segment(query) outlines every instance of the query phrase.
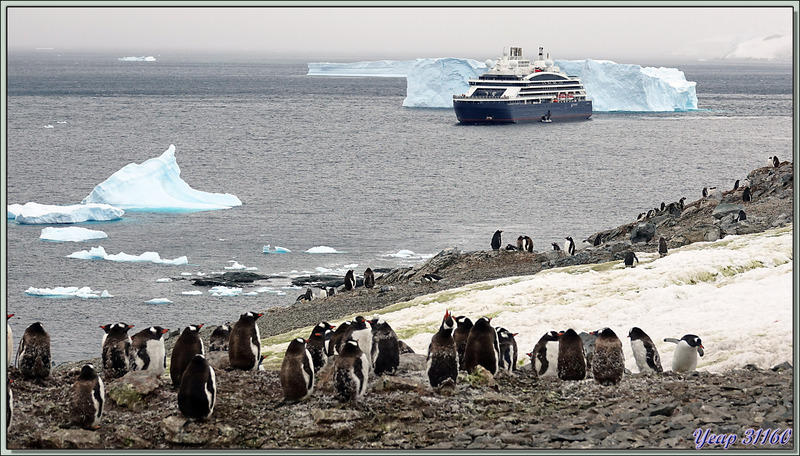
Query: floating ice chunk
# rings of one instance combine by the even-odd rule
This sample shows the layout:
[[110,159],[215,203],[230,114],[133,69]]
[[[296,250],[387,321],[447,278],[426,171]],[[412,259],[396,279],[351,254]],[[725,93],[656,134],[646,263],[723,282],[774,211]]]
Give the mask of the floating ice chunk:
[[43,128],[47,129],[51,129],[55,127],[52,125],[48,125],[50,124],[43,126]]
[[66,287],[44,288],[37,288],[31,287],[24,292],[24,293],[30,296],[53,298],[63,298],[78,297],[87,299],[90,298],[104,298],[113,297],[107,290],[103,290],[100,294],[88,287]]
[[353,269],[358,267],[358,264],[356,263],[352,264],[348,264],[343,266],[344,268],[349,269]]
[[146,252],[138,256],[123,253],[108,255],[102,246],[97,247],[93,247],[88,251],[85,250],[73,253],[67,256],[68,258],[87,259],[101,259],[122,262],[148,262],[157,264],[180,265],[184,265],[188,264],[188,258],[184,256],[171,260],[165,259],[161,259],[160,255],[156,252]]
[[152,56],[143,56],[139,57],[135,56],[130,56],[128,57],[122,57],[117,59],[120,61],[124,61],[128,62],[137,61],[144,61],[151,62],[156,61],[156,58]]
[[305,253],[318,254],[329,254],[346,253],[344,252],[340,252],[335,249],[331,247],[325,246],[317,246],[309,249],[305,251]]
[[40,239],[51,241],[74,242],[79,242],[98,239],[103,239],[108,237],[106,233],[102,231],[94,230],[78,227],[69,227],[63,228],[47,227],[42,230]]
[[196,290],[192,290],[194,291],[185,291],[180,294],[185,295],[194,296],[197,295],[201,295],[203,294],[202,291]]
[[229,261],[230,263],[234,263],[230,266],[223,267],[225,268],[223,269],[230,270],[246,270],[250,271],[257,270],[259,269],[256,267],[247,267],[238,263],[237,261]]
[[235,195],[203,192],[193,189],[180,178],[180,171],[175,158],[175,146],[171,145],[161,156],[147,160],[141,164],[132,163],[125,166],[103,182],[96,186],[88,196],[84,198],[83,203],[107,203],[124,209],[144,211],[181,212],[226,209],[243,204]]
[[184,276],[190,276],[193,274],[190,272],[182,272],[181,275]]
[[401,250],[396,253],[387,255],[389,256],[399,258],[408,258],[413,256],[416,254],[412,251],[408,250]]
[[12,219],[21,224],[55,224],[78,223],[88,221],[106,221],[120,219],[125,211],[107,204],[79,204],[63,206],[41,204],[29,202],[24,205],[14,204],[7,206],[7,218]]
[[156,280],[156,282],[161,283],[171,282],[173,280],[170,278],[160,278]]
[[245,296],[258,296],[258,293],[254,291],[250,292],[244,292],[240,295]]
[[271,249],[271,245],[267,245],[263,246],[262,252],[266,254],[273,253],[288,253],[292,252],[289,249],[277,246],[275,246],[274,250],[269,250]]
[[209,292],[212,296],[217,297],[224,297],[237,296],[242,293],[242,289],[235,287],[215,286],[210,289]]
[[172,301],[166,298],[155,298],[144,302],[147,304],[168,304],[172,303]]

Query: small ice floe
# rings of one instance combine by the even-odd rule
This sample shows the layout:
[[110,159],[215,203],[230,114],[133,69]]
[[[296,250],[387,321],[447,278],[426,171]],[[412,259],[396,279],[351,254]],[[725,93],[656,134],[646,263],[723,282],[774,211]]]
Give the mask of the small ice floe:
[[157,59],[153,56],[125,56],[127,57],[122,57],[118,58],[119,61],[130,62],[141,62],[139,61],[153,62]]
[[344,265],[343,268],[348,269],[353,269],[358,267],[358,264],[356,263],[354,264],[352,264]]
[[106,290],[104,290],[99,294],[91,289],[90,287],[66,287],[44,288],[37,288],[31,287],[24,292],[24,293],[30,296],[52,298],[64,298],[77,297],[86,299],[93,298],[103,298],[114,297]]
[[57,121],[58,124],[65,124],[68,122],[66,121]]
[[282,291],[274,289],[275,288],[269,287],[261,287],[256,289],[255,288],[254,292],[259,293],[276,294],[274,295],[282,296],[286,295],[286,293]]
[[242,289],[235,287],[216,286],[209,289],[209,293],[214,297],[223,297],[238,296],[242,294]]
[[50,124],[43,126],[43,128],[50,129],[54,128],[54,126],[52,125],[48,125]]
[[68,227],[64,228],[46,227],[41,231],[40,239],[49,241],[64,242],[79,242],[98,239],[103,239],[108,237],[106,233],[102,231],[94,230],[78,227]]
[[237,261],[229,261],[229,263],[234,263],[230,266],[223,267],[225,268],[223,269],[230,270],[246,270],[251,271],[258,270],[258,268],[256,267],[247,267],[238,263]]
[[188,258],[184,256],[171,260],[167,259],[162,259],[157,252],[145,252],[139,256],[126,254],[123,251],[118,254],[107,254],[102,246],[92,248],[88,251],[85,250],[73,253],[67,256],[68,258],[87,259],[101,259],[120,262],[148,262],[157,264],[184,265],[188,264]]
[[155,281],[158,283],[165,283],[170,282],[173,280],[170,278],[160,278]]
[[21,224],[61,224],[78,223],[88,221],[107,221],[119,219],[124,214],[124,210],[107,204],[76,204],[64,206],[39,204],[34,202],[29,202],[24,205],[12,204],[7,206],[7,219],[12,219]]
[[412,251],[408,250],[401,250],[396,253],[387,255],[391,257],[402,258],[409,258],[414,256],[416,254]]
[[184,276],[190,276],[193,274],[190,272],[182,272],[181,275]]
[[181,293],[183,295],[194,296],[203,294],[202,291],[196,290],[192,290],[194,291],[185,291]]
[[334,248],[327,246],[317,246],[309,249],[305,251],[305,253],[318,254],[329,254],[346,253],[338,251]]
[[270,245],[266,245],[264,246],[263,247],[262,252],[266,254],[275,253],[292,253],[289,249],[278,246],[275,246],[273,250]]
[[172,301],[166,298],[155,298],[144,302],[147,304],[168,304],[172,303]]
[[258,293],[254,291],[250,292],[244,292],[240,294],[243,296],[258,296]]

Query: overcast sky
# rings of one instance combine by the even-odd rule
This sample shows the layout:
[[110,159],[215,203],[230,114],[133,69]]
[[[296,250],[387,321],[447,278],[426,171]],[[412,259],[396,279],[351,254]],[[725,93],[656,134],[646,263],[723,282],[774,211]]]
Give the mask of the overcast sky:
[[693,58],[721,58],[743,40],[792,31],[792,11],[791,7],[599,7],[443,7],[439,8],[397,7],[324,8],[318,7],[173,7],[169,8],[87,7],[82,8],[14,7],[7,8],[7,44],[10,51],[53,48],[57,51],[98,50],[138,56],[193,51],[216,53],[254,52],[276,57],[295,56],[301,59],[345,60],[350,59],[398,59],[422,57],[457,57],[481,60],[497,57],[506,46],[522,46],[527,56],[534,56],[540,45],[558,59],[607,59],[622,63]]

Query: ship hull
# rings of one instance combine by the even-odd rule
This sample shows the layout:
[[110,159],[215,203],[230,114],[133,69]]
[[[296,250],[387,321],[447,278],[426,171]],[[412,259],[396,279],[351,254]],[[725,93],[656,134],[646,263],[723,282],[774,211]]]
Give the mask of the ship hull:
[[545,103],[519,103],[504,101],[484,101],[478,102],[470,101],[454,100],[454,109],[459,123],[466,124],[494,124],[540,122],[549,114],[550,121],[557,122],[584,120],[589,119],[592,114],[592,102],[588,100],[569,102]]

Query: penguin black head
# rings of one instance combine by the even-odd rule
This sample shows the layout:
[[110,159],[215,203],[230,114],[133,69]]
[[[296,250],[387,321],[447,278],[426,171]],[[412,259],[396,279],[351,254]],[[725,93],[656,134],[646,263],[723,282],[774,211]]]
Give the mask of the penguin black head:
[[134,325],[128,325],[124,323],[120,322],[115,324],[109,324],[100,326],[107,334],[113,331],[117,331],[126,332],[130,329],[134,327]]
[[455,326],[455,321],[452,316],[452,314],[448,311],[450,310],[446,310],[441,327],[445,329],[446,330],[452,330]]
[[95,368],[93,364],[85,364],[82,368],[79,374],[78,378],[82,380],[90,380],[96,378],[97,376]]
[[[699,347],[700,351],[704,348],[701,339],[697,336],[693,334],[687,334],[682,337],[681,340],[685,341],[689,346],[694,347]],[[702,352],[701,355],[702,357]]]
[[632,340],[637,340],[642,338],[647,335],[646,334],[643,330],[638,327],[633,327],[629,332],[627,337],[631,339]]
[[249,311],[244,314],[243,314],[239,317],[246,320],[251,320],[252,318],[253,322],[265,314],[262,313],[257,313],[250,311]]
[[553,242],[551,245],[553,246],[553,250],[555,251],[559,251],[561,250],[559,245],[557,243]]
[[184,332],[199,332],[199,331],[204,325],[205,324],[200,324],[198,325],[191,325],[187,326],[184,330]]
[[612,337],[616,338],[617,337],[615,333],[612,329],[606,327],[602,329],[590,332],[589,335],[594,335],[598,337]]
[[159,339],[164,335],[162,334],[168,333],[169,329],[167,328],[163,328],[159,326],[152,326],[147,329],[147,330],[155,339]]
[[468,326],[472,326],[473,324],[471,320],[466,316],[458,316],[454,318],[458,326],[464,326],[464,325]]
[[312,332],[316,333],[320,333],[324,334],[326,330],[332,330],[336,327],[331,325],[327,322],[319,322],[315,327]]

